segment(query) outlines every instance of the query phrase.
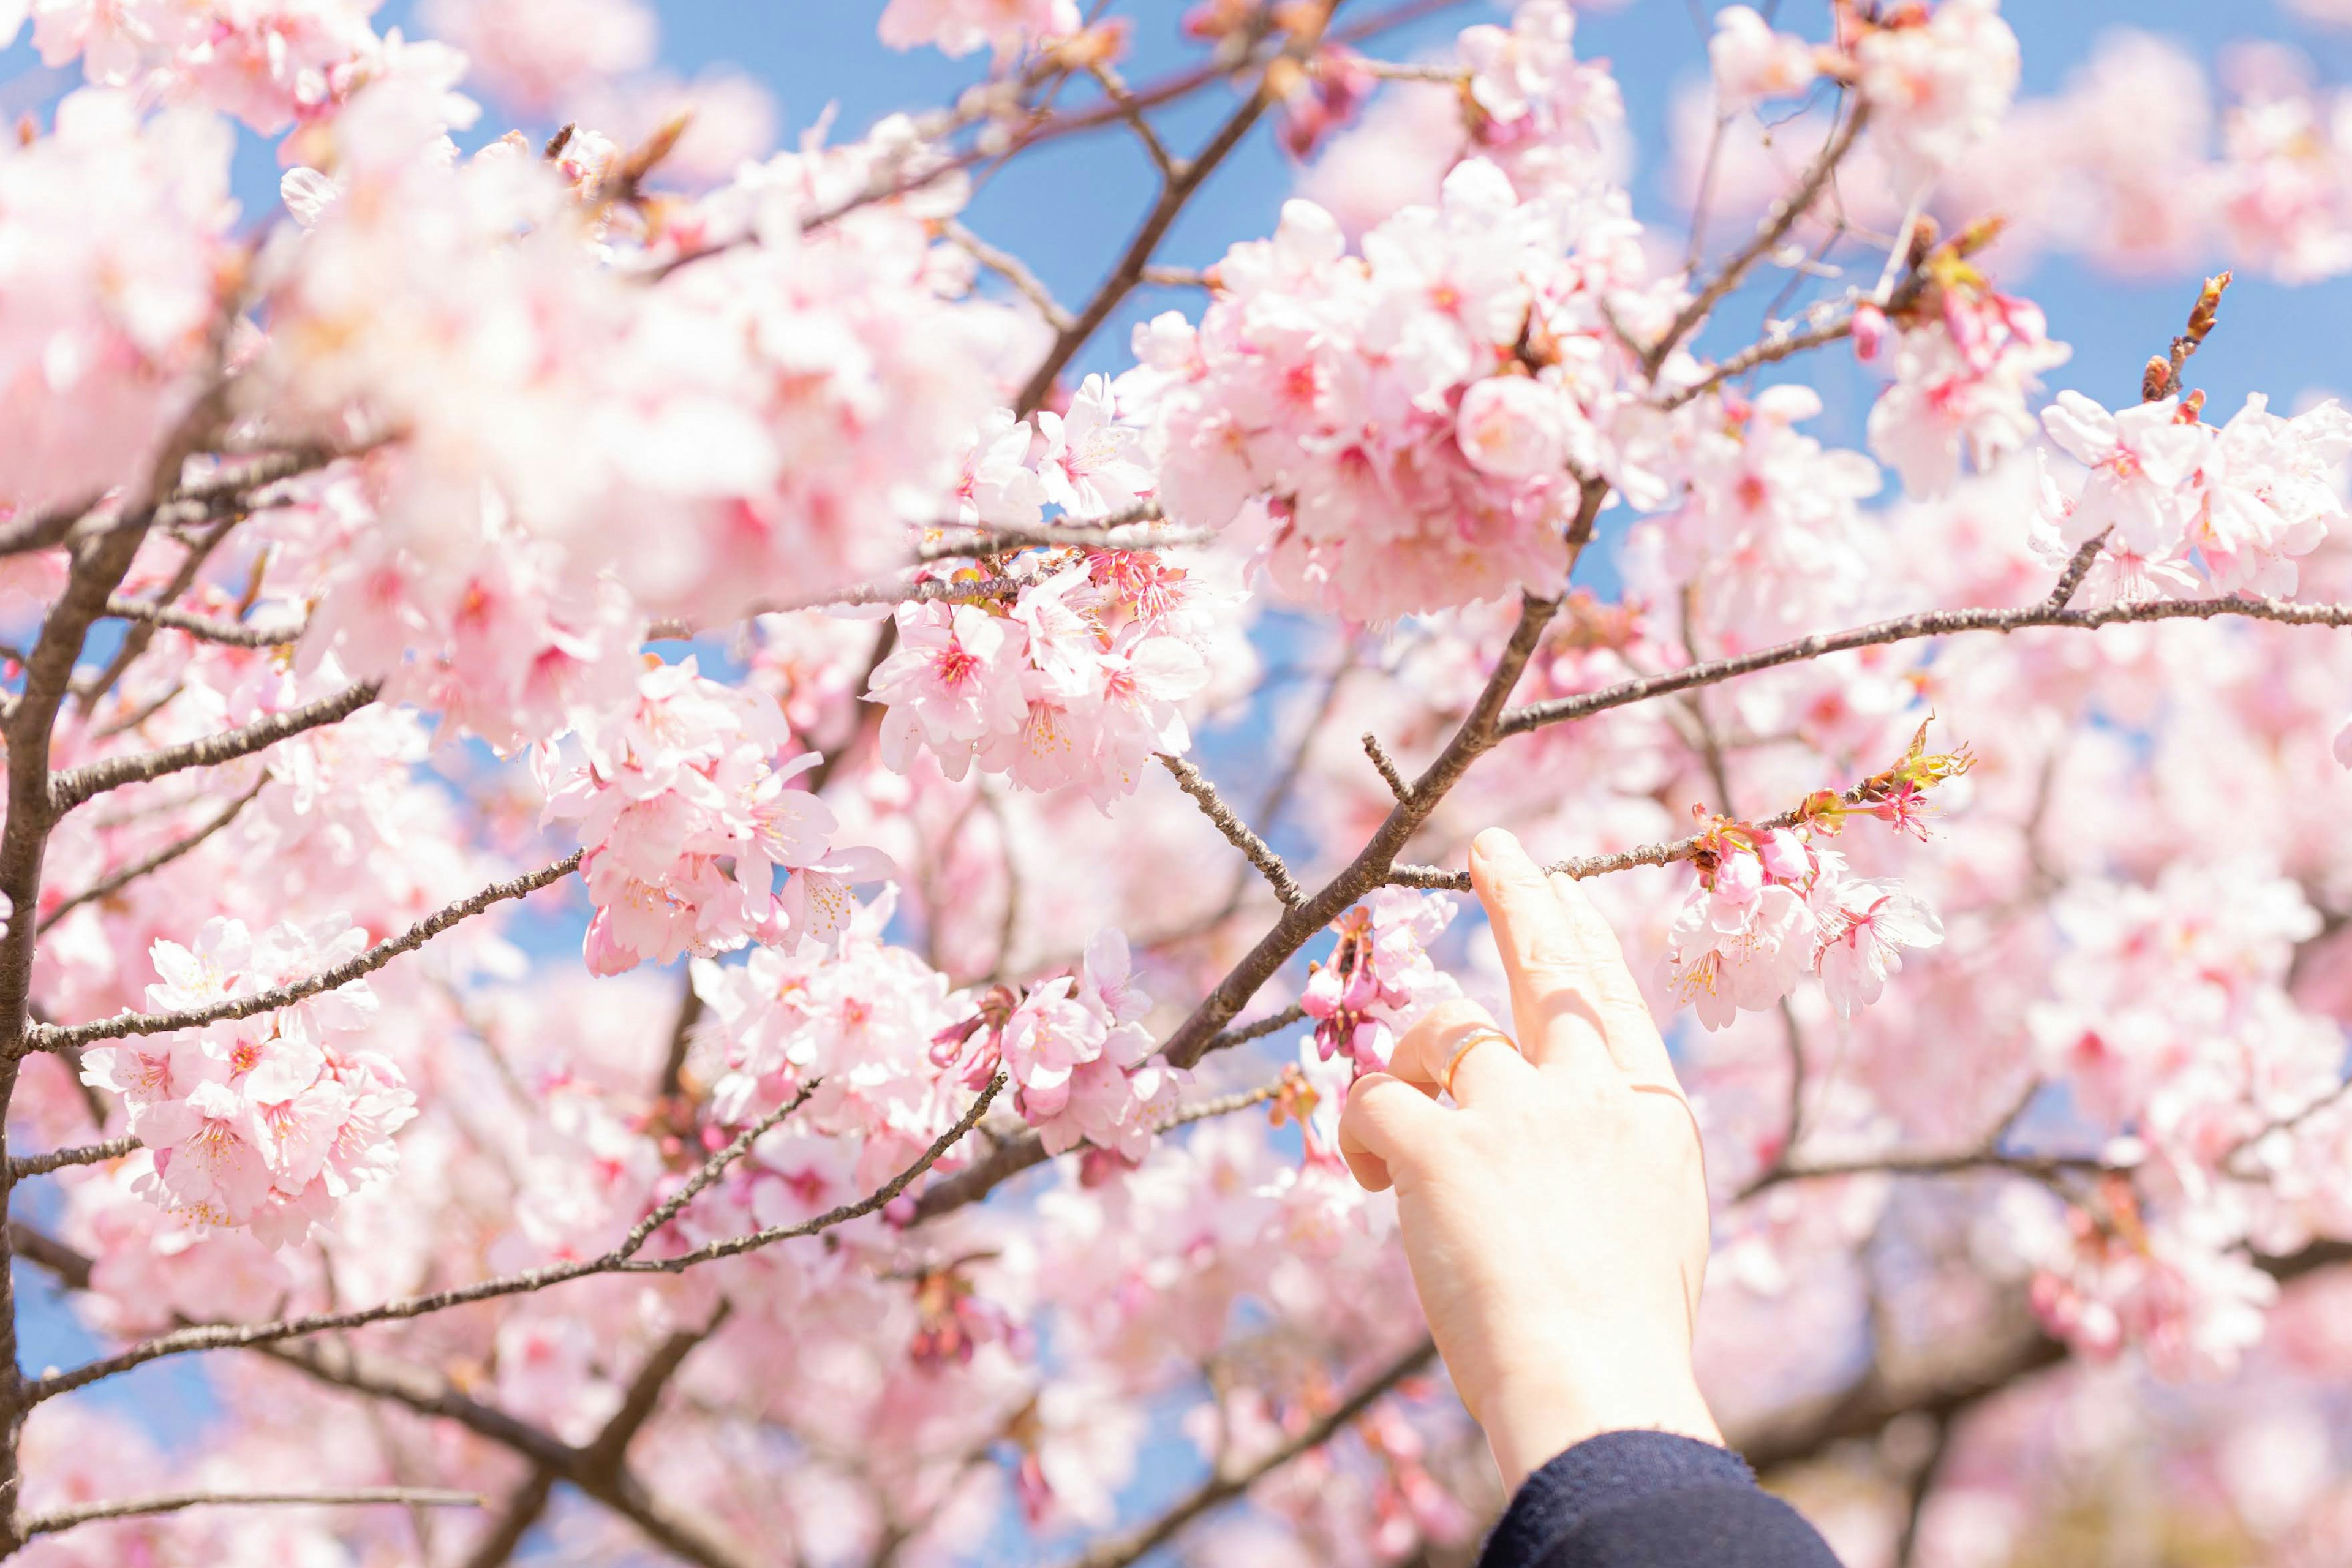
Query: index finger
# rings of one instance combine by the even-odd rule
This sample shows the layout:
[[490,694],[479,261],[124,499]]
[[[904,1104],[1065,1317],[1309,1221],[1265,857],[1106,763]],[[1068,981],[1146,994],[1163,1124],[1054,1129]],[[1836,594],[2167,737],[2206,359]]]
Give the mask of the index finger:
[[1488,915],[1508,984],[1517,1035],[1523,1054],[1538,1065],[1585,1059],[1595,1068],[1612,1064],[1606,1027],[1583,939],[1544,873],[1510,833],[1491,827],[1475,838],[1469,858],[1472,883]]

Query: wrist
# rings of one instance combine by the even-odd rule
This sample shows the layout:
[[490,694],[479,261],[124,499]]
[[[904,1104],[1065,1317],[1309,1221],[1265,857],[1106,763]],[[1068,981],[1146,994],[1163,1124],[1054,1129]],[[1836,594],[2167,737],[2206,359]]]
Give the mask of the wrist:
[[1687,1366],[1655,1367],[1621,1360],[1606,1367],[1592,1367],[1554,1377],[1507,1376],[1504,1390],[1477,1413],[1507,1493],[1515,1492],[1528,1475],[1579,1443],[1607,1431],[1660,1430],[1721,1447],[1724,1439]]

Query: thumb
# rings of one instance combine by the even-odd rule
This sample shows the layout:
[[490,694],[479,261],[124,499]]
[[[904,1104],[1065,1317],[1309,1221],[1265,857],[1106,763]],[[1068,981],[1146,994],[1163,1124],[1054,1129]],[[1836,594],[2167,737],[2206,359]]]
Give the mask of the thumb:
[[1430,1092],[1386,1073],[1371,1073],[1357,1080],[1349,1089],[1339,1124],[1339,1148],[1352,1174],[1367,1191],[1388,1190],[1399,1170],[1410,1171],[1430,1148],[1447,1113],[1436,1105]]

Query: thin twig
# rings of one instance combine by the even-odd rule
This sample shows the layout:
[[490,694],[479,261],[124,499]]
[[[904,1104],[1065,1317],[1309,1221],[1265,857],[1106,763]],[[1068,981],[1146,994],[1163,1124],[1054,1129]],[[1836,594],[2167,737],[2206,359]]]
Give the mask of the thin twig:
[[1433,1342],[1425,1338],[1356,1389],[1339,1406],[1275,1450],[1238,1471],[1213,1475],[1151,1521],[1096,1544],[1077,1558],[1071,1568],[1127,1568],[1177,1535],[1195,1519],[1243,1495],[1260,1479],[1331,1440],[1399,1384],[1420,1373],[1436,1356]]
[[1205,816],[1266,879],[1286,907],[1295,909],[1304,900],[1304,895],[1281,858],[1224,803],[1213,785],[1191,762],[1166,752],[1156,756],[1185,793],[1195,800]]
[[[978,580],[932,579],[918,583],[875,581],[790,600],[756,602],[743,610],[738,619],[836,606],[848,607],[918,604],[946,600],[977,602],[1004,598],[1017,593],[1022,584],[1012,578],[991,577]],[[707,629],[681,618],[667,618],[650,623],[646,635],[648,641],[690,639]]]
[[4,1170],[0,1170],[0,1185],[13,1186],[25,1179],[71,1166],[99,1163],[124,1157],[144,1146],[141,1139],[131,1135],[94,1145],[69,1148],[37,1155],[8,1158]]
[[301,1336],[424,1316],[478,1301],[536,1291],[580,1278],[616,1272],[679,1272],[701,1263],[753,1250],[781,1241],[814,1235],[885,1208],[971,1130],[1006,1082],[1001,1074],[984,1088],[964,1116],[931,1144],[919,1158],[868,1196],[796,1225],[774,1227],[716,1242],[675,1258],[638,1260],[618,1247],[596,1258],[526,1270],[425,1295],[398,1299],[362,1309],[307,1315],[253,1325],[213,1324],[181,1329],[131,1346],[122,1352],[26,1384],[22,1397],[30,1405],[163,1357],[202,1351],[247,1348]]
[[154,751],[103,760],[54,776],[50,782],[51,811],[59,816],[98,795],[130,784],[148,782],[192,768],[217,766],[266,749],[294,735],[341,721],[375,700],[380,683],[367,680],[302,707],[272,713],[235,730]]
[[1867,102],[1857,102],[1794,187],[1773,205],[1748,244],[1727,259],[1715,277],[1686,302],[1661,336],[1642,353],[1645,374],[1654,379],[1671,353],[1727,295],[1736,289],[1757,262],[1775,248],[1810,209],[1853,146],[1870,117]]
[[89,888],[68,897],[38,919],[36,934],[43,934],[72,910],[86,904],[103,900],[182,858],[232,824],[270,782],[267,774],[200,828],[106,877]]
[[1748,372],[1851,336],[1853,329],[1851,314],[1832,323],[1762,340],[1715,365],[1702,379],[1655,400],[1655,406],[1664,411],[1672,412]]
[[26,1030],[26,1051],[62,1051],[98,1041],[202,1027],[212,1023],[235,1020],[281,1008],[363,977],[400,955],[421,947],[433,937],[501,901],[520,898],[562,879],[577,869],[583,856],[577,852],[560,861],[518,878],[492,885],[422,920],[399,936],[385,941],[348,962],[301,981],[264,991],[227,998],[203,1007],[162,1013],[122,1013],[110,1018],[73,1026],[41,1025]]
[[975,260],[1005,279],[1037,309],[1042,318],[1057,332],[1068,331],[1073,319],[1030,268],[1016,256],[987,242],[961,223],[950,219],[945,226],[946,237],[972,256]]
[[1366,731],[1360,738],[1364,751],[1388,786],[1394,799],[1401,804],[1409,799],[1409,790],[1399,770],[1373,732]]
[[352,1506],[383,1505],[478,1508],[487,1506],[487,1499],[477,1493],[433,1489],[361,1488],[331,1490],[237,1493],[190,1491],[115,1501],[86,1504],[29,1518],[18,1527],[25,1537],[57,1533],[86,1522],[215,1506]]
[[[1241,143],[1273,102],[1271,86],[1263,79],[1194,157],[1173,165],[1152,208],[1131,238],[1121,258],[1073,322],[1057,333],[1055,342],[1024,385],[1015,404],[1016,415],[1026,416],[1044,405],[1061,373],[1138,284],[1170,227],[1204,182]],[[1131,101],[1114,105],[1122,119],[1134,112]],[[1296,51],[1295,42],[1285,52]]]
[[[1654,844],[1612,854],[1557,861],[1545,868],[1548,873],[1580,880],[1643,867],[1663,866],[1688,859],[1707,842],[1708,835],[1699,834],[1669,842]],[[1388,873],[1388,885],[1438,890],[1469,891],[1473,886],[1467,871],[1447,871],[1434,867],[1396,866]],[[1762,832],[1790,827],[1807,819],[1807,807],[1800,806],[1748,825]],[[1856,785],[1838,797],[1846,807],[1863,805],[1866,799],[1865,785]]]
[[299,625],[283,627],[256,626],[194,615],[166,605],[116,595],[109,598],[105,611],[110,617],[136,621],[181,632],[216,644],[258,649],[293,645],[300,640],[307,626]]
[[2248,596],[2121,603],[2087,611],[2042,605],[2013,609],[1977,608],[1926,612],[1833,633],[1819,634],[1742,655],[1691,665],[1681,669],[1636,679],[1581,695],[1521,706],[1502,716],[1498,732],[1507,736],[1759,671],[1856,648],[1974,631],[2006,633],[2043,626],[2084,629],[2179,619],[2240,617],[2298,626],[2352,626],[2352,605],[2305,605]]

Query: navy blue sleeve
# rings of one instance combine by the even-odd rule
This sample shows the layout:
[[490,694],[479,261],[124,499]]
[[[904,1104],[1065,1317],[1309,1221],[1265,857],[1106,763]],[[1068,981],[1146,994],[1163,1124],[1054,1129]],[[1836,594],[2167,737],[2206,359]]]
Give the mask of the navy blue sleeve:
[[1726,1449],[1665,1432],[1622,1431],[1601,1434],[1566,1451],[1526,1479],[1487,1543],[1478,1568],[1838,1568],[1837,1561],[1819,1534],[1786,1504],[1760,1490],[1744,1459]]

